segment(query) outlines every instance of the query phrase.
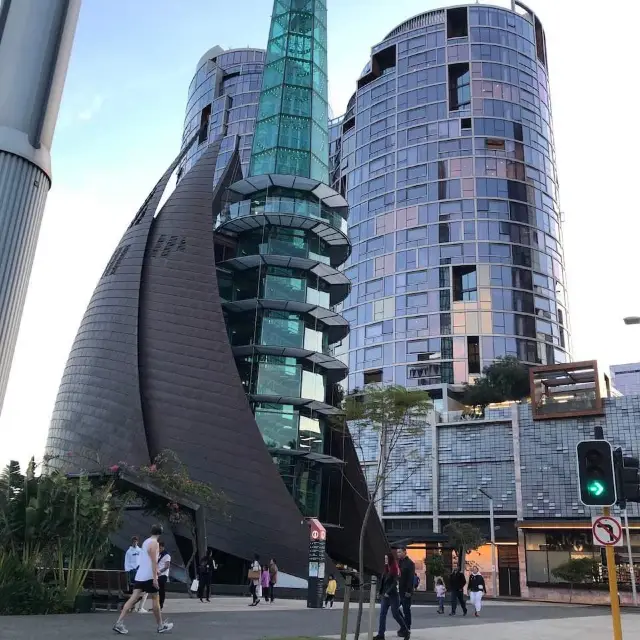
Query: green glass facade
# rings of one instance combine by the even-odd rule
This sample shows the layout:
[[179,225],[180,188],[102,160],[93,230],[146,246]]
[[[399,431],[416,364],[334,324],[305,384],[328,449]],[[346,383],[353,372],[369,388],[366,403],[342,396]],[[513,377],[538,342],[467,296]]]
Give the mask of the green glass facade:
[[334,385],[347,376],[347,365],[331,355],[331,346],[348,335],[348,323],[331,308],[343,301],[351,290],[349,280],[337,270],[351,252],[347,234],[347,201],[328,186],[328,122],[326,56],[326,6],[321,0],[275,0],[248,177],[231,185],[217,218],[217,231],[236,240],[232,257],[218,263],[218,279],[229,336],[238,369],[263,439],[304,516],[319,516],[323,465],[341,462],[329,457],[325,442],[330,416],[338,411],[332,404]]
[[271,24],[250,165],[250,175],[276,174],[306,177],[328,184],[328,107],[326,6],[322,0],[275,0]]

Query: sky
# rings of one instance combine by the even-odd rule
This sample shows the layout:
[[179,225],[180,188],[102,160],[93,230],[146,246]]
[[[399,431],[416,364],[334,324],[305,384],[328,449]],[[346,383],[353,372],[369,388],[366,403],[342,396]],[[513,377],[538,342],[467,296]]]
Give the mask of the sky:
[[[148,192],[179,150],[188,87],[200,56],[215,44],[225,47],[265,47],[273,0],[83,0],[52,152],[53,175],[8,388],[0,421],[0,463],[42,456],[49,422],[66,359],[92,292],[116,244]],[[630,187],[638,181],[640,134],[633,97],[636,82],[637,36],[622,27],[640,23],[640,4],[633,0],[616,0],[591,6],[579,0],[526,0],[539,16],[546,30],[561,201],[574,359],[596,359],[602,365],[640,361],[640,327],[624,326],[622,317],[640,314],[640,206]],[[439,0],[328,0],[330,102],[335,116],[342,113],[373,47],[393,28],[413,15],[451,3]]]

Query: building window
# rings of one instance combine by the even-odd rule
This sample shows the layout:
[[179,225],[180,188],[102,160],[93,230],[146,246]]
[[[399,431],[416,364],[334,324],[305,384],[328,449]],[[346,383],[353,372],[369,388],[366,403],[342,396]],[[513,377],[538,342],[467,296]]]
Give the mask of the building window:
[[467,7],[458,7],[460,8],[449,9],[447,12],[447,39],[465,37],[468,35],[468,28]]
[[470,72],[468,63],[459,63],[455,64],[450,64],[448,69],[449,83],[449,111],[456,111],[469,106],[471,103]]
[[469,370],[469,374],[481,374],[479,336],[468,336],[467,339],[468,366]]
[[200,128],[198,143],[199,144],[206,142],[208,138],[210,117],[212,109],[211,104],[207,104],[201,111]]
[[484,140],[486,149],[496,151],[505,151],[505,140],[492,138],[488,138]]
[[383,378],[383,374],[382,369],[375,369],[377,370],[365,371],[364,374],[364,385],[374,384],[378,384],[382,383]]
[[454,301],[477,301],[477,274],[475,266],[462,265],[453,267],[453,289]]

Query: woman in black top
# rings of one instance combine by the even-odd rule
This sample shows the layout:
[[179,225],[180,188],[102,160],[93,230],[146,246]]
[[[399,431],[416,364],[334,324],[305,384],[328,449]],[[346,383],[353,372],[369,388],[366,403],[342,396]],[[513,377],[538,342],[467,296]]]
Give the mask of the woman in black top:
[[398,590],[398,583],[400,575],[400,571],[396,557],[394,553],[390,553],[385,555],[385,568],[380,581],[379,592],[381,603],[378,634],[373,640],[385,640],[386,620],[389,609],[391,609],[392,615],[400,627],[398,634],[401,637],[409,639],[410,635],[406,622],[400,610],[400,602]]
[[468,591],[471,603],[473,604],[475,611],[474,615],[478,617],[482,608],[482,598],[486,590],[485,582],[483,577],[479,571],[478,567],[474,566],[468,582]]
[[214,570],[218,568],[212,555],[212,550],[208,548],[206,556],[202,560],[199,566],[199,575],[198,596],[201,602],[203,602],[203,596],[207,602],[210,602],[210,589]]

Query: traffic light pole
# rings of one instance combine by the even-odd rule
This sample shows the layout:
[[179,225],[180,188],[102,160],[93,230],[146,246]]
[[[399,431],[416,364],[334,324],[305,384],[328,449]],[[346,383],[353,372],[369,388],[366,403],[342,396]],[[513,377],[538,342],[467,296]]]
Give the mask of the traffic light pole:
[[[613,546],[607,544],[606,549],[607,570],[611,607],[613,630],[613,640],[622,640],[622,632],[620,608],[617,579],[617,574],[615,562],[615,558]],[[610,507],[603,507],[603,516],[611,516],[611,511]]]
[[629,564],[632,592],[633,603],[636,607],[638,603],[634,564],[633,558],[628,517],[627,508],[623,509],[624,523],[626,533]]

